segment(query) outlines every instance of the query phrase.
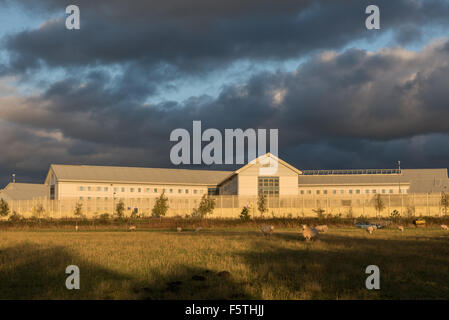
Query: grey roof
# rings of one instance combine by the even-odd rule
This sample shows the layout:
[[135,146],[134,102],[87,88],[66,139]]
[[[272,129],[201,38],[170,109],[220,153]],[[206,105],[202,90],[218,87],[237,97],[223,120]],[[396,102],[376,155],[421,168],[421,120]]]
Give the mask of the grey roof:
[[48,186],[41,184],[19,183],[9,183],[4,189],[0,191],[0,198],[7,200],[31,200],[35,198],[43,198],[48,196]]
[[410,183],[415,180],[433,180],[435,179],[444,180],[448,179],[447,169],[402,169],[401,174],[370,174],[324,175],[299,175],[298,180],[299,185],[335,185],[380,184]]
[[434,193],[443,192],[441,191],[449,192],[449,179],[430,179],[426,180],[413,180],[409,188],[409,193]]
[[152,168],[130,167],[98,166],[76,165],[51,165],[51,169],[53,169],[58,181],[72,181],[95,182],[122,183],[143,183],[166,184],[206,185],[215,185],[233,173],[230,171],[201,170],[179,169]]

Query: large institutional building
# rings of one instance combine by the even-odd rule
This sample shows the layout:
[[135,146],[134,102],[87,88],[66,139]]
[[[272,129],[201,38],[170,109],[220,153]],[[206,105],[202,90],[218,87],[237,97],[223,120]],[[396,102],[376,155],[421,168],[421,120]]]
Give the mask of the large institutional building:
[[[143,199],[157,196],[164,192],[167,196],[184,197],[200,197],[205,194],[223,195],[255,196],[262,194],[269,196],[294,196],[303,197],[320,195],[333,196],[415,193],[434,193],[446,190],[449,186],[447,169],[374,169],[352,170],[300,170],[268,153],[234,171],[227,171],[122,167],[75,165],[51,165],[44,184],[11,183],[4,189],[0,191],[0,198],[7,200],[30,200],[36,198],[94,200],[127,199]],[[273,174],[261,175],[261,170],[265,165],[267,158],[277,162],[277,171]]]

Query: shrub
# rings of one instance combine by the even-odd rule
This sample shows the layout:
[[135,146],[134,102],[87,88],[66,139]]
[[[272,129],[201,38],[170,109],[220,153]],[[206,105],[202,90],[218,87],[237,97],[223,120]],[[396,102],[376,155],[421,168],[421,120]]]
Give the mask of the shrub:
[[443,208],[444,214],[445,215],[447,215],[447,213],[449,206],[449,195],[444,192],[442,192],[441,195],[440,203]]
[[375,209],[378,213],[379,217],[382,210],[385,209],[385,205],[380,194],[375,194],[372,200],[373,204],[373,205]]
[[166,212],[167,212],[169,207],[168,204],[168,198],[166,197],[164,191],[156,200],[156,202],[152,210],[152,216],[155,217],[160,217],[165,216]]
[[246,206],[244,206],[240,214],[240,219],[243,221],[249,221],[251,219],[250,215],[249,211],[250,212],[248,207]]
[[319,219],[323,219],[324,218],[324,214],[325,210],[321,208],[316,208],[318,209],[312,209],[313,212],[317,214],[317,216]]
[[391,212],[390,216],[391,220],[393,220],[395,222],[399,220],[401,216],[400,217],[400,213],[396,210],[393,210],[393,212]]
[[4,217],[9,215],[10,211],[8,203],[3,199],[0,199],[0,216],[2,216]]
[[23,220],[24,218],[23,216],[19,214],[15,211],[14,210],[11,216],[10,216],[8,220],[12,222],[17,222]]
[[74,215],[77,217],[83,217],[82,210],[82,203],[76,203],[74,211]]
[[41,218],[43,217],[45,213],[45,209],[42,204],[37,204],[37,205],[33,207],[33,216],[40,219]]

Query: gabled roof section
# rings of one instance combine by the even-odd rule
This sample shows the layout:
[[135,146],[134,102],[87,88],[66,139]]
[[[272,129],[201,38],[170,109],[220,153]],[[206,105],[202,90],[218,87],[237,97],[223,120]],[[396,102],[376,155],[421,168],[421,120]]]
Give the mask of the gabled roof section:
[[290,169],[296,173],[300,175],[302,172],[296,168],[279,158],[269,152],[264,155],[262,155],[251,161],[247,164],[234,172],[234,174],[237,174],[257,164],[261,159],[266,158],[271,158],[281,164]]
[[215,185],[233,173],[230,171],[200,170],[154,168],[132,167],[102,166],[74,165],[63,165],[53,164],[50,168],[55,174],[58,181],[62,182],[66,181],[79,182],[124,183],[141,183],[164,184],[201,185]]

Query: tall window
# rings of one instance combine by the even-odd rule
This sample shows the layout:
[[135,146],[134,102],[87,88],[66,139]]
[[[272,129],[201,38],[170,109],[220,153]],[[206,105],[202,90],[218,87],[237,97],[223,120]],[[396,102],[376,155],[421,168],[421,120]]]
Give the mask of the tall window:
[[267,177],[261,176],[259,177],[258,178],[258,195],[263,194],[269,196],[278,196],[279,194],[279,177]]

